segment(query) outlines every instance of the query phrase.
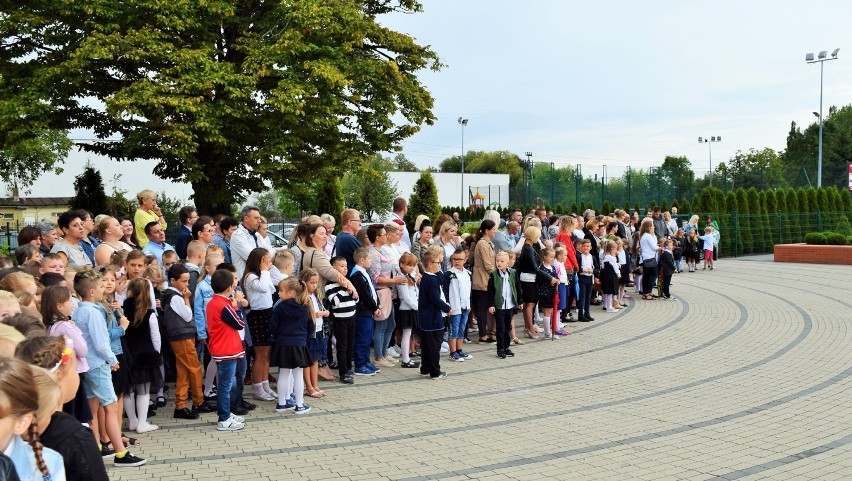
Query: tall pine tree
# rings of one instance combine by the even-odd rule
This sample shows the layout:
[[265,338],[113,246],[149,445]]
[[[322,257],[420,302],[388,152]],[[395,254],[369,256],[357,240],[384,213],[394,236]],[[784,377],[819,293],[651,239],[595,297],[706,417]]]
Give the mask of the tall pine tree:
[[437,189],[434,179],[430,171],[424,170],[416,182],[408,202],[408,211],[404,219],[408,227],[410,232],[413,232],[416,217],[422,214],[427,216],[433,223],[441,213],[441,207],[439,203]]

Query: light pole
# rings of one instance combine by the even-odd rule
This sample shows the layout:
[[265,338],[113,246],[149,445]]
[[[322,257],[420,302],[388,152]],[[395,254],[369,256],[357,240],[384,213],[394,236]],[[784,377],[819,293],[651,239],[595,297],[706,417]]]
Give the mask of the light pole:
[[712,174],[713,176],[712,167],[712,143],[721,142],[721,136],[715,136],[708,138],[698,137],[698,143],[707,143],[709,151],[709,161],[710,171],[708,175],[709,180],[709,184],[712,188]]
[[819,130],[818,159],[817,188],[821,187],[822,171],[822,154],[823,132],[823,118],[822,114],[823,92],[823,74],[824,62],[837,59],[839,48],[836,48],[831,54],[831,58],[827,58],[827,51],[821,51],[815,60],[813,53],[806,53],[806,62],[809,64],[816,63],[820,63],[820,108],[818,116],[819,120]]
[[460,207],[465,208],[467,207],[465,203],[464,169],[464,129],[468,123],[468,119],[463,118],[459,117],[457,121],[461,128],[462,135],[461,138],[461,147],[462,151],[461,158],[461,203]]

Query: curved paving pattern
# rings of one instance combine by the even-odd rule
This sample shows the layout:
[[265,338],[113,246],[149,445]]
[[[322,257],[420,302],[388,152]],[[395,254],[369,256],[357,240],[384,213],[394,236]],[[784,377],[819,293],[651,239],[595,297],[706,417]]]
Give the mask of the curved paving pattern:
[[491,346],[470,345],[475,360],[464,363],[443,363],[451,376],[438,382],[422,379],[410,370],[389,369],[354,386],[328,386],[329,397],[313,401],[314,411],[306,416],[278,415],[266,405],[248,417],[249,428],[237,433],[218,433],[211,422],[183,423],[155,417],[163,429],[145,436],[139,453],[150,458],[148,466],[110,471],[111,479],[440,479],[852,479],[852,438],[849,434],[852,412],[848,399],[852,361],[850,341],[849,267],[793,265],[724,259],[715,271],[676,275],[672,289],[679,302],[636,302],[618,314],[597,313],[596,321],[555,342],[535,341],[518,348],[514,359],[498,360]]

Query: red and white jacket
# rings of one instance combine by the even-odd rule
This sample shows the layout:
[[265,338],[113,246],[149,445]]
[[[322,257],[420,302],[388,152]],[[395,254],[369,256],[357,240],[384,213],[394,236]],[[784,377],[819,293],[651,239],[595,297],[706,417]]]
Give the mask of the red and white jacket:
[[245,357],[245,352],[238,331],[244,329],[246,324],[233,307],[230,299],[219,294],[214,294],[206,306],[208,341],[208,348],[212,358],[216,361],[225,361]]

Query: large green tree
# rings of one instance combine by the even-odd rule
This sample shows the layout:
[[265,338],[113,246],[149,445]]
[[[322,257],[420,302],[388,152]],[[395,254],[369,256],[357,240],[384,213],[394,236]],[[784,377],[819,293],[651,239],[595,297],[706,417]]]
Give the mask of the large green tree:
[[230,210],[230,205],[269,184],[279,187],[286,182],[314,178],[319,170],[341,175],[374,152],[389,151],[434,119],[432,97],[416,76],[421,70],[442,68],[433,49],[417,44],[412,37],[383,26],[379,17],[394,12],[413,13],[423,10],[418,0],[220,0],[173,2],[157,0],[115,1],[46,0],[38,2],[5,2],[0,23],[0,138],[16,143],[46,129],[90,129],[99,140],[82,148],[118,160],[147,162],[160,178],[191,183],[198,211],[212,214]]
[[691,191],[695,175],[691,167],[690,161],[685,157],[666,156],[662,165],[659,169],[659,175],[666,185],[673,189],[672,197],[679,196]]
[[398,195],[396,182],[390,179],[387,167],[388,160],[382,158],[379,154],[375,156],[358,168],[345,174],[342,181],[342,188],[345,202],[348,207],[358,209],[367,219],[371,219],[375,214],[381,217],[390,212],[394,198]]
[[106,212],[108,205],[102,176],[99,170],[95,169],[91,164],[87,163],[81,173],[75,177],[74,186],[75,193],[70,202],[71,209],[84,209],[92,212],[94,216]]
[[[33,183],[44,173],[52,171],[59,175],[62,171],[61,165],[73,146],[72,142],[67,136],[65,131],[50,129],[43,129],[26,136],[6,137],[4,141],[0,141],[0,179],[12,188],[20,189],[24,192],[28,192]],[[0,85],[4,82],[0,74]],[[0,107],[4,101],[0,99]],[[0,56],[3,50],[0,46]],[[5,137],[0,133],[0,139]]]

